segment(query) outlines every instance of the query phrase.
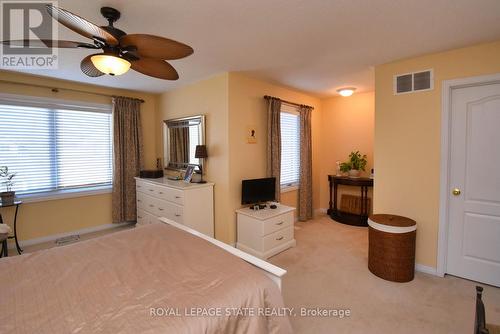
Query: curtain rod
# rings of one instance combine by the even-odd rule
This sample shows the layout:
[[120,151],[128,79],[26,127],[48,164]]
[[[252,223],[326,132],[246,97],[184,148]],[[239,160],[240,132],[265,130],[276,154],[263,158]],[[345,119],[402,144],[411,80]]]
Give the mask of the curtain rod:
[[303,107],[307,107],[313,109],[314,109],[314,107],[302,104],[300,104],[292,102],[285,100],[283,100],[279,98],[267,95],[266,96],[265,94],[264,99],[268,100],[271,99],[278,99],[284,103],[296,106]]
[[[21,85],[33,87],[49,89],[53,92],[56,93],[60,91],[61,90],[70,91],[87,94],[94,95],[109,97],[111,98],[118,97],[117,95],[112,95],[101,93],[91,92],[68,88],[64,88],[52,87],[43,85],[31,84],[27,83],[19,82],[4,80],[0,80],[1,83],[13,84],[17,85]],[[146,102],[142,99],[134,98],[131,98],[137,100],[142,103]]]

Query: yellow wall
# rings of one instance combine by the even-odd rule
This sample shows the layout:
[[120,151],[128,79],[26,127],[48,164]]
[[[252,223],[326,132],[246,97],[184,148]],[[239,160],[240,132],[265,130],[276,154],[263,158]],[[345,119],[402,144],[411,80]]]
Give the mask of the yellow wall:
[[[336,161],[346,162],[351,151],[359,150],[361,154],[366,154],[368,162],[363,176],[369,176],[370,170],[373,166],[374,115],[375,111],[375,95],[373,91],[367,93],[358,93],[348,97],[339,96],[322,100],[322,118],[320,130],[322,143],[320,158],[320,193],[321,199],[320,204],[321,208],[328,208],[329,195],[328,174],[336,174]],[[338,194],[348,193],[359,195],[359,188],[354,189],[351,187],[341,187]]]
[[187,86],[164,93],[160,96],[157,123],[157,138],[158,156],[163,156],[162,121],[168,119],[204,114],[206,118],[206,143],[209,158],[205,160],[204,174],[207,180],[215,183],[214,195],[215,225],[215,234],[216,238],[226,242],[234,242],[233,237],[227,227],[230,223],[232,213],[228,205],[229,180],[228,115],[228,74],[226,73]]
[[[111,194],[103,194],[99,195],[22,204],[18,219],[18,235],[21,240],[37,238],[111,223]],[[0,71],[0,80],[28,83],[53,87],[76,89],[88,92],[95,92],[113,95],[120,95],[141,98],[146,101],[141,107],[141,117],[143,130],[145,167],[152,168],[156,166],[155,129],[155,116],[157,105],[157,95],[117,89],[113,89],[30,75],[4,71]],[[111,103],[110,98],[89,94],[61,90],[57,93],[53,93],[50,88],[39,88],[0,82],[0,93],[47,97],[98,103]],[[13,211],[6,208],[3,212],[7,220],[10,224]]]
[[[266,157],[267,127],[266,104],[263,96],[267,94],[274,95],[284,99],[315,106],[313,114],[313,123],[319,123],[319,100],[305,94],[250,78],[240,73],[225,73],[194,84],[167,92],[161,95],[159,105],[157,136],[158,150],[157,154],[161,154],[163,149],[161,133],[162,120],[200,114],[206,115],[206,141],[209,157],[206,161],[206,179],[215,183],[215,238],[228,243],[234,243],[236,238],[236,224],[235,209],[241,207],[241,179],[266,177]],[[246,137],[248,126],[256,127],[257,143],[248,145]],[[318,161],[319,136],[313,132],[313,164]],[[284,194],[284,203],[296,206],[297,195],[295,191]],[[319,204],[319,187],[316,187],[319,171],[313,175],[315,184],[313,198],[316,208]]]
[[[500,41],[408,59],[378,66],[375,70],[376,84],[375,145],[375,193],[374,212],[400,214],[415,219],[418,225],[417,236],[417,263],[436,268],[438,229],[440,177],[440,145],[441,89],[443,80],[497,73],[500,72]],[[393,96],[393,75],[420,70],[434,68],[435,88],[431,91]]]
[[[309,105],[315,108],[312,113],[313,173],[313,208],[319,208],[319,151],[320,145],[319,128],[321,113],[320,100],[307,94],[252,78],[241,73],[231,72],[229,76],[229,132],[230,162],[229,166],[230,176],[230,204],[233,210],[241,207],[241,180],[246,179],[266,177],[267,151],[267,104],[263,97],[269,95],[297,103]],[[297,207],[297,190],[282,194],[282,203]],[[256,128],[257,143],[251,145],[247,141],[248,127]],[[229,227],[229,235],[235,235],[236,220],[233,213],[234,221]]]

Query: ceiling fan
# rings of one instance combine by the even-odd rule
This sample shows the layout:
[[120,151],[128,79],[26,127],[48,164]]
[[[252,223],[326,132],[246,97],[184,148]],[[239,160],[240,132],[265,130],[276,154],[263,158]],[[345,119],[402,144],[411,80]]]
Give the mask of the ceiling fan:
[[85,37],[92,39],[94,44],[63,40],[17,40],[3,41],[2,44],[21,47],[77,48],[92,49],[102,49],[102,53],[98,53],[86,56],[81,62],[80,67],[83,73],[91,77],[98,77],[105,74],[114,75],[122,75],[131,68],[136,71],[152,77],[168,80],[177,80],[179,76],[176,70],[166,60],[180,59],[193,54],[193,49],[189,46],[179,42],[159,36],[144,34],[128,34],[112,25],[120,18],[120,11],[110,7],[101,7],[101,13],[108,21],[108,25],[100,27],[75,14],[49,4],[46,7],[49,14],[61,24]]

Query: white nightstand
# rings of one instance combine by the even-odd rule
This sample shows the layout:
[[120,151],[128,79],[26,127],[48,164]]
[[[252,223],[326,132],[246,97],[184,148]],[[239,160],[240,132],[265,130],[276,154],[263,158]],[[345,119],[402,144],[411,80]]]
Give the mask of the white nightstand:
[[260,258],[265,259],[296,245],[294,237],[294,212],[295,208],[278,204],[276,209],[267,208],[260,210],[254,210],[247,208],[236,210],[237,216],[237,242],[236,247],[241,250]]

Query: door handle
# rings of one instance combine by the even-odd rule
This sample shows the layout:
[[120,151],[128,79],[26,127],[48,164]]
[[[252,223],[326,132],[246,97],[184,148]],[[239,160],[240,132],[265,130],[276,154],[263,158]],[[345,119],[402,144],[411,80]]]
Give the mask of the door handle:
[[452,194],[455,196],[459,196],[461,194],[461,190],[457,188],[455,188],[452,190]]

